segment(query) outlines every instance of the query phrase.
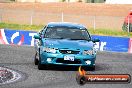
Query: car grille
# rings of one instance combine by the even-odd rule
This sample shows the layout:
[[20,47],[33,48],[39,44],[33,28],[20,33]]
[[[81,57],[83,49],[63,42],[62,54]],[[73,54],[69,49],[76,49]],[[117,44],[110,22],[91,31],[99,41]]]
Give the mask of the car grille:
[[75,59],[74,61],[64,60],[64,58],[58,58],[56,61],[56,63],[60,63],[69,64],[81,64],[81,60],[79,59]]
[[59,50],[60,53],[65,54],[79,54],[80,51],[68,50]]

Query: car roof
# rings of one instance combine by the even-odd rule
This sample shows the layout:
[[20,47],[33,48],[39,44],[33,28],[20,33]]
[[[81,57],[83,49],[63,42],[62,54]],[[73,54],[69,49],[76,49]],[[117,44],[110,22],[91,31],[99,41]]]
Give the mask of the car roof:
[[86,29],[86,27],[84,25],[76,23],[66,22],[50,22],[49,24],[48,22],[48,27],[69,27],[81,29]]

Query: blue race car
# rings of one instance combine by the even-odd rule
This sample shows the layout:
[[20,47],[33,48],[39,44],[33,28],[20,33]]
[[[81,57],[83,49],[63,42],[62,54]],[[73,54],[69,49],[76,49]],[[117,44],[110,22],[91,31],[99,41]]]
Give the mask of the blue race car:
[[39,70],[44,69],[45,69],[49,66],[47,65],[60,65],[77,66],[86,66],[92,70],[96,70],[95,69],[96,51],[94,47],[95,43],[95,42],[99,42],[99,39],[94,39],[92,40],[90,35],[86,28],[83,25],[74,23],[66,22],[50,22],[52,23],[48,23],[38,34],[34,36],[35,40],[36,40],[35,47],[36,52],[34,61],[36,66],[37,64]]

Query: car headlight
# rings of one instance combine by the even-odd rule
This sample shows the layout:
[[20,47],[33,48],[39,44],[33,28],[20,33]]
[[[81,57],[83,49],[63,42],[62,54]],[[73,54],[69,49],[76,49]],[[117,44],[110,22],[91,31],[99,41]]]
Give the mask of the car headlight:
[[92,50],[84,50],[83,53],[83,55],[93,55],[94,53],[94,51]]
[[45,47],[44,46],[43,51],[50,53],[56,53],[56,49],[52,48],[49,48]]

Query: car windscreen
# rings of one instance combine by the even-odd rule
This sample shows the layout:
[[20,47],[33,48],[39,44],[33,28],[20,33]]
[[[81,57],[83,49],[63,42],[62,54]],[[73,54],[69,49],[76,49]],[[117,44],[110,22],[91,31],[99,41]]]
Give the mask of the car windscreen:
[[64,39],[79,40],[90,40],[91,38],[87,30],[88,29],[83,29],[68,27],[47,27],[44,37],[45,38],[60,39]]

